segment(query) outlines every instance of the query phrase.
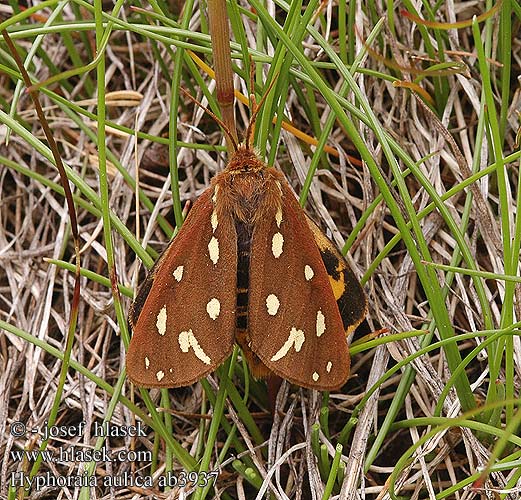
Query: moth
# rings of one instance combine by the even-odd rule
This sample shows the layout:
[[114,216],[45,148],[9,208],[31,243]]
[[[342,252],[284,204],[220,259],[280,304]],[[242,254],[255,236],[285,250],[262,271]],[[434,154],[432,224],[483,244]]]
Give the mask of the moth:
[[350,359],[346,335],[353,331],[365,317],[367,307],[365,294],[345,259],[335,246],[303,211],[283,174],[260,160],[251,146],[251,119],[244,145],[233,142],[234,151],[225,169],[213,178],[211,183],[194,204],[181,228],[154,266],[139,290],[129,312],[129,325],[132,335],[126,362],[128,377],[138,385],[148,387],[176,387],[190,385],[212,372],[231,354],[235,341],[239,344],[253,375],[259,379],[273,373],[298,385],[319,390],[334,390],[342,386],[349,376]]

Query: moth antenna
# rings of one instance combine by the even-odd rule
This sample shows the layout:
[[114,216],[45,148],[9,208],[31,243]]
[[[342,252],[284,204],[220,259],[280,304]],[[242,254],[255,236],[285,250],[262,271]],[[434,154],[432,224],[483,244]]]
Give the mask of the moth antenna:
[[250,98],[253,93],[254,95],[255,83],[255,63],[250,53],[249,59],[250,67],[250,88],[249,86],[250,94]]
[[246,149],[251,149],[252,147],[253,139],[255,131],[255,125],[256,117],[258,113],[258,107],[256,101],[255,95],[252,91],[250,94],[250,108],[252,113],[249,124],[246,131],[245,138]]
[[[253,117],[256,113],[258,108],[256,101],[255,92],[255,65],[253,59],[250,54],[250,72],[249,101],[251,114]],[[255,120],[250,119],[249,125],[247,129],[245,138],[245,142],[247,149],[251,149],[255,130]]]
[[211,118],[215,120],[217,124],[221,127],[224,132],[232,145],[235,153],[238,150],[239,146],[233,135],[225,123],[207,107],[200,102],[187,91],[182,87],[180,87],[181,92],[187,97],[195,104],[205,111]]
[[257,105],[253,91],[250,95],[250,99],[252,108],[252,113],[248,127],[246,133],[246,148],[251,150],[253,137],[255,129],[255,124],[257,117],[259,111],[273,87],[277,80],[278,72],[274,76],[274,77],[265,93]]

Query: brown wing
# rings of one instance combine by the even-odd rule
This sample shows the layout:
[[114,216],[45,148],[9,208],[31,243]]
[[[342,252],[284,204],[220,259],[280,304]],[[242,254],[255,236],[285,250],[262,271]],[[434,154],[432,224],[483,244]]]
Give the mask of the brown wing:
[[306,220],[306,216],[285,181],[281,181],[282,197],[281,213],[278,207],[273,207],[273,213],[257,224],[254,231],[251,251],[249,309],[249,335],[252,349],[267,367],[278,375],[302,386],[322,390],[333,390],[343,385],[349,374],[350,360],[345,331],[328,275],[313,234]]
[[129,377],[136,384],[147,387],[174,387],[190,385],[214,370],[228,357],[233,348],[235,324],[237,248],[235,231],[229,220],[217,220],[215,209],[214,187],[205,191],[194,205],[181,229],[155,265],[140,290],[129,312],[129,324],[133,334],[128,351],[126,364]]

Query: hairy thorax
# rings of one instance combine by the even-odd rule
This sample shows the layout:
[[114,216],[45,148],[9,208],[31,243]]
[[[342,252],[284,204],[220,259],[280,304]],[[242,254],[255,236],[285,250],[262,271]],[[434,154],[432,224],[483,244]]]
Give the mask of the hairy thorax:
[[273,216],[273,212],[279,211],[282,203],[282,191],[280,183],[284,178],[282,174],[273,168],[268,166],[258,159],[252,151],[240,148],[232,157],[226,169],[214,178],[215,195],[220,200],[216,205],[217,215],[220,220],[230,219],[247,224],[253,224],[267,217]]

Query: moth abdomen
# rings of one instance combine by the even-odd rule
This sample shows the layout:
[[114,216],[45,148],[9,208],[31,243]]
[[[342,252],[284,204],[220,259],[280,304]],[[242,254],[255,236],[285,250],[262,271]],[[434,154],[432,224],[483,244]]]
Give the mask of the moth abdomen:
[[[235,228],[237,236],[237,281],[236,312],[236,326],[235,339],[241,348],[250,368],[252,374],[257,378],[264,378],[270,374],[270,370],[265,366],[257,355],[250,349],[250,337],[248,329],[249,325],[249,299],[251,246],[253,237],[254,225],[245,222],[236,218],[235,221]],[[250,211],[252,207],[246,206],[244,208],[246,212]]]
[[236,219],[235,222],[235,228],[237,236],[237,279],[236,302],[236,324],[238,329],[246,330],[248,326],[248,308],[250,257],[253,226]]

